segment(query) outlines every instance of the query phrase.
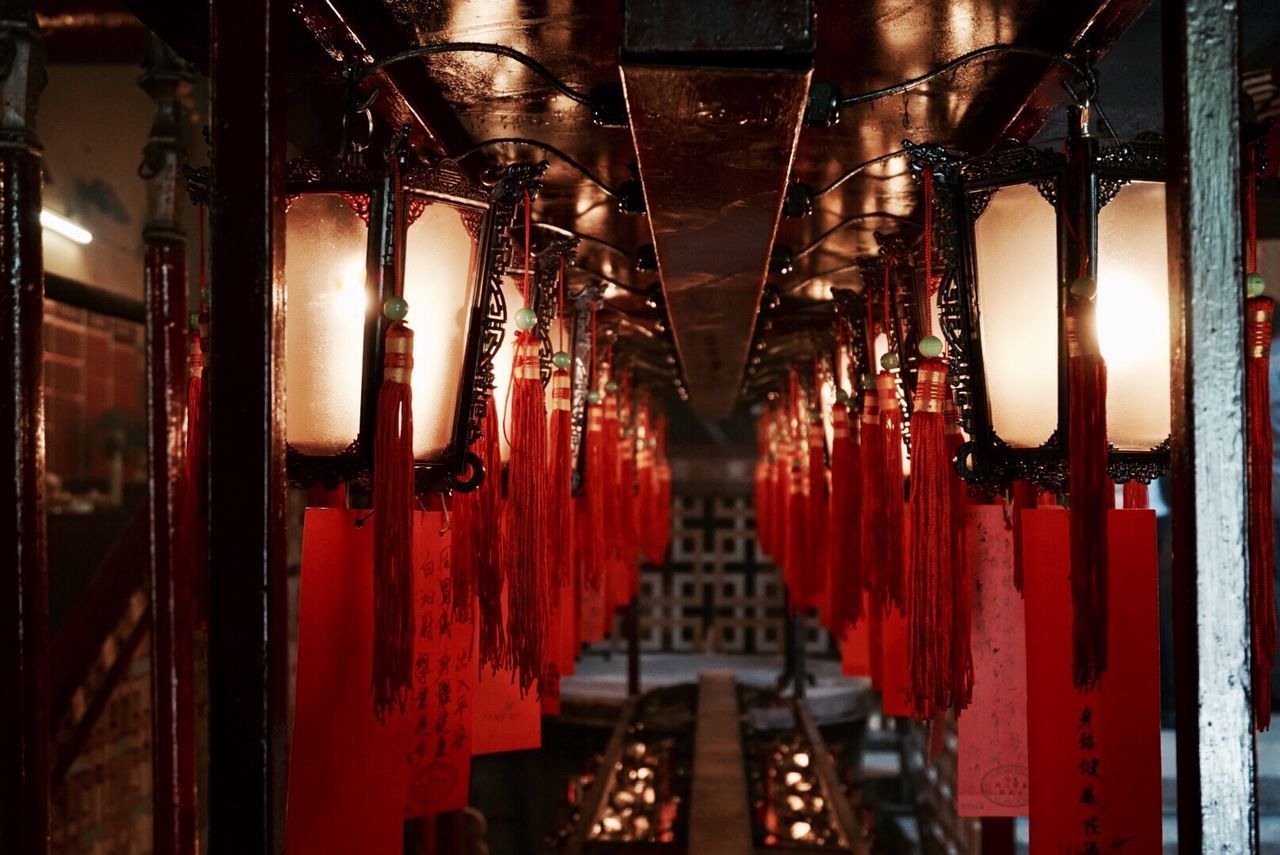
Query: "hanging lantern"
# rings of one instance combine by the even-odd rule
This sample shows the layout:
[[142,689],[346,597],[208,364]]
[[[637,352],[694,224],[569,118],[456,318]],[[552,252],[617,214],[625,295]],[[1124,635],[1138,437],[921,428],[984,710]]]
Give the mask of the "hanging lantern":
[[961,426],[970,440],[959,450],[958,470],[965,479],[998,487],[1023,479],[1060,493],[1067,483],[1071,309],[1089,303],[1095,313],[1098,346],[1106,366],[1105,419],[1109,474],[1117,482],[1153,480],[1167,467],[1170,424],[1169,311],[1163,146],[1157,137],[1147,135],[1125,144],[1104,147],[1089,131],[1088,105],[1073,107],[1066,153],[1013,144],[986,156],[959,161],[935,146],[907,145],[916,175],[931,167],[937,186],[938,237],[947,272],[939,297],[940,326],[946,339]]
[[285,335],[287,460],[291,479],[300,484],[370,481],[377,414],[388,328],[398,313],[413,331],[412,446],[416,492],[475,489],[484,476],[483,465],[467,448],[480,432],[492,377],[492,361],[503,339],[507,308],[500,285],[511,253],[511,225],[526,186],[534,192],[545,165],[511,165],[491,188],[474,184],[453,160],[421,166],[396,153],[384,169],[375,169],[359,156],[325,167],[303,159],[290,163],[288,178]]

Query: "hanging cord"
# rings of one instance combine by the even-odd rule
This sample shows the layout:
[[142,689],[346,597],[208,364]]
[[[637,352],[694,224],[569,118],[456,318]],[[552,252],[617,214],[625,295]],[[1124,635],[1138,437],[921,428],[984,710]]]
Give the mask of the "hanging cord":
[[529,69],[562,94],[580,105],[591,106],[590,96],[567,85],[539,62],[526,54],[505,45],[473,42],[447,42],[421,46],[397,53],[352,72],[350,76],[357,83],[377,72],[407,59],[422,58],[436,54],[469,52],[497,55],[514,61]]
[[599,177],[562,150],[553,145],[537,140],[521,137],[498,137],[484,140],[456,155],[454,159],[459,161],[489,147],[507,144],[531,147],[555,157],[611,197],[618,198],[617,192]]
[[933,335],[932,322],[932,302],[940,286],[940,281],[935,282],[933,271],[933,236],[934,216],[933,212],[934,184],[933,172],[931,168],[925,168],[922,173],[924,220],[922,239],[922,252],[924,257],[925,275],[925,303],[923,315],[923,326],[926,337]]
[[920,226],[909,219],[886,211],[877,210],[855,214],[839,222],[820,235],[805,246],[795,252],[793,258],[801,258],[818,249],[821,244],[837,232],[852,224],[863,220],[880,218],[892,221],[900,225],[915,228]]
[[[532,201],[529,191],[526,186],[523,191],[523,201],[525,226],[524,233],[524,257],[522,281],[520,287],[521,294],[526,307],[532,308],[530,304],[530,292],[531,288],[530,277],[531,251],[531,209]],[[515,353],[515,344],[513,341],[513,355],[509,380],[504,401],[504,417],[501,424],[503,435],[510,448],[511,440],[508,428],[508,423],[512,416],[511,400],[512,392],[515,384],[517,359]]]
[[1097,89],[1096,78],[1088,69],[1060,54],[1036,48],[1006,44],[995,44],[982,47],[964,54],[927,73],[891,86],[852,95],[840,99],[839,104],[844,107],[873,101],[896,94],[908,92],[973,61],[987,56],[1011,54],[1036,57],[1065,67],[1080,79],[1085,87],[1085,97],[1092,99]]
[[[532,224],[535,229],[545,230],[564,237],[590,242],[611,250],[625,257],[629,260],[634,260],[634,254],[613,243],[596,236],[584,233],[567,227],[535,220]],[[513,230],[519,230],[522,226],[517,224]]]
[[1257,173],[1256,158],[1252,153],[1248,156],[1249,164],[1245,192],[1247,248],[1247,273],[1257,273],[1257,252],[1258,248],[1257,231]]
[[830,193],[847,181],[875,165],[889,161],[907,154],[904,149],[898,149],[855,165],[831,182],[812,194],[815,199]]

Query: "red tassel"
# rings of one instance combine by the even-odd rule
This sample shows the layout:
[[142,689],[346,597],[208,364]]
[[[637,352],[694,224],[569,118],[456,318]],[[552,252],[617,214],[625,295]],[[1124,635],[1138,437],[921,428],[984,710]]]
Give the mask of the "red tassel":
[[506,552],[507,612],[507,630],[511,660],[518,674],[521,691],[526,693],[542,674],[543,643],[550,612],[545,540],[549,531],[547,497],[543,481],[547,470],[547,428],[544,391],[541,382],[538,338],[530,331],[519,331],[516,336],[511,398],[512,423],[508,477],[508,526],[505,535],[511,548]]
[[1271,335],[1274,304],[1268,297],[1252,296],[1246,301],[1246,396],[1250,581],[1250,603],[1252,634],[1252,679],[1255,726],[1258,730],[1268,730],[1271,719],[1271,677],[1277,648],[1277,620],[1274,589],[1274,521],[1272,513],[1272,441],[1269,380]]
[[[624,573],[625,563],[625,546],[623,542],[625,509],[621,473],[621,428],[619,418],[617,393],[606,391],[603,404],[603,455],[605,528],[601,533],[605,546],[605,563],[608,576],[607,587],[607,602],[610,614],[626,602]],[[606,369],[606,376],[611,376],[611,372]]]
[[1123,483],[1123,508],[1128,509],[1149,509],[1149,490],[1148,485],[1136,480],[1131,480]]
[[791,446],[786,426],[786,407],[782,406],[775,414],[774,422],[773,461],[770,477],[771,494],[769,502],[771,512],[769,540],[772,544],[771,559],[785,574],[785,563],[788,540],[788,514],[790,490]]
[[851,425],[847,403],[837,402],[833,408],[833,439],[831,457],[831,496],[828,510],[830,618],[831,630],[837,639],[843,638],[845,631],[861,619],[863,592],[860,555],[861,498],[861,475],[858,452],[851,435]]
[[757,456],[753,476],[753,490],[756,524],[757,546],[762,554],[772,556],[774,552],[771,535],[773,530],[773,512],[771,507],[772,487],[772,471],[773,467],[769,429],[772,413],[767,409],[762,411],[757,420]]
[[1074,609],[1073,636],[1075,686],[1081,690],[1096,687],[1107,667],[1107,608],[1108,592],[1107,569],[1107,515],[1114,503],[1114,491],[1108,470],[1109,457],[1106,414],[1107,370],[1096,339],[1096,307],[1091,298],[1072,298],[1065,318],[1069,352],[1068,369],[1070,415],[1068,436],[1071,545],[1071,581]]
[[456,506],[464,508],[461,521],[455,521],[453,559],[454,572],[470,575],[478,610],[479,632],[479,662],[482,667],[488,665],[492,671],[509,669],[511,665],[503,613],[503,554],[501,530],[502,498],[501,494],[502,464],[496,401],[491,399],[486,410],[485,422],[477,451],[485,469],[485,479],[475,492],[458,496]]
[[559,369],[552,374],[551,381],[552,410],[550,415],[548,485],[546,502],[550,517],[546,540],[549,554],[550,588],[557,591],[568,585],[572,575],[573,547],[572,477],[573,467],[571,456],[572,415],[571,408],[571,381],[567,370]]
[[1024,570],[1022,546],[1023,533],[1022,526],[1022,512],[1035,509],[1038,504],[1039,491],[1034,483],[1023,480],[1013,482],[1010,509],[1014,554],[1014,569],[1013,578],[1015,589],[1021,594],[1024,589]]
[[861,415],[860,450],[861,464],[861,504],[860,545],[863,585],[868,594],[869,606],[872,613],[880,617],[888,612],[889,600],[884,580],[884,570],[886,563],[888,524],[886,517],[886,493],[884,483],[884,438],[880,425],[878,393],[871,388],[863,392],[863,409]]
[[401,321],[392,322],[386,334],[383,377],[378,396],[375,433],[373,506],[376,512],[377,533],[374,558],[374,610],[373,690],[375,712],[380,720],[394,707],[402,711],[412,687],[412,667],[414,632],[411,549],[414,478],[411,371],[413,367],[413,332]]
[[881,371],[877,378],[880,424],[884,444],[882,450],[884,519],[885,523],[885,548],[880,578],[885,602],[901,610],[905,608],[905,570],[904,547],[905,489],[902,455],[902,415],[897,400],[896,378],[890,371]]
[[951,493],[951,557],[955,601],[953,639],[953,705],[957,715],[971,703],[973,693],[974,673],[971,637],[973,592],[968,571],[967,522],[967,508],[969,503],[966,484],[955,472],[954,465],[964,438],[959,425],[959,412],[953,400],[948,396],[944,410],[947,439],[947,477]]
[[620,510],[618,540],[622,554],[621,559],[625,563],[627,586],[624,590],[620,605],[626,605],[638,591],[640,543],[639,530],[637,525],[638,505],[636,490],[636,463],[634,434],[629,427],[620,430],[620,438],[618,451],[620,476],[618,490]]
[[825,435],[819,410],[817,416],[810,419],[807,464],[808,480],[807,491],[808,497],[806,535],[809,539],[809,554],[802,568],[803,603],[810,608],[818,608],[825,592],[828,561],[827,528],[828,515],[827,472],[824,448]]
[[953,612],[956,597],[952,552],[951,488],[947,478],[947,446],[944,406],[947,395],[947,365],[938,358],[923,359],[918,368],[912,416],[912,466],[910,503],[912,539],[908,573],[908,644],[913,708],[917,717],[926,721],[953,706]]
[[604,448],[603,421],[603,405],[599,402],[588,404],[587,417],[586,453],[587,457],[585,495],[588,525],[583,538],[584,551],[582,557],[584,584],[592,591],[600,590],[603,580],[606,547],[605,540],[607,530],[605,510],[605,501],[608,488]]
[[656,512],[653,516],[654,527],[652,537],[656,554],[665,559],[672,539],[672,474],[666,452],[667,423],[664,416],[658,420],[655,439]]

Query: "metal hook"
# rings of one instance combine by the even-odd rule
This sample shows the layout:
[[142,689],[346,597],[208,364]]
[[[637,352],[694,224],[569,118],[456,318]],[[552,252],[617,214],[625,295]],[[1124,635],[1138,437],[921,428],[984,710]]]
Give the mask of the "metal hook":
[[444,521],[444,526],[438,531],[439,536],[442,536],[451,530],[451,521],[448,507],[443,492],[439,495]]

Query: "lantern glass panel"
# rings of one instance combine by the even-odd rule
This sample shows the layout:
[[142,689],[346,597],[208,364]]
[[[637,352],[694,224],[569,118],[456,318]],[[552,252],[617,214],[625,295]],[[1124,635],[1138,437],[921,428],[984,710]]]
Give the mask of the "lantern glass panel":
[[407,322],[414,331],[413,410],[413,452],[416,460],[429,460],[443,454],[453,437],[466,349],[475,302],[477,245],[466,225],[461,210],[445,203],[431,202],[406,229],[403,295],[409,306]]
[[1134,182],[1123,186],[1113,200],[1100,209],[1098,217],[1098,269],[1097,318],[1099,343],[1108,368],[1107,416],[1109,441],[1120,450],[1150,450],[1169,436],[1171,412],[1169,373],[1170,355],[1169,305],[1164,184],[1157,182]]
[[1039,447],[1048,440],[1058,425],[1058,243],[1056,210],[1032,184],[1014,184],[996,191],[974,225],[974,247],[982,354],[992,426],[999,438],[1012,447]]
[[286,303],[285,356],[287,393],[286,402],[286,437],[291,446],[304,454],[329,457],[348,449],[357,438],[360,426],[364,331],[369,304],[367,277],[368,227],[340,194],[304,194],[293,200],[286,216]]
[[507,319],[503,341],[493,360],[494,384],[492,403],[497,409],[501,458],[504,463],[508,462],[511,450],[508,438],[509,422],[510,389],[513,371],[515,338],[518,331],[515,322],[516,311],[526,304],[520,289],[522,280],[512,276],[505,276],[502,280],[502,290],[507,308]]

